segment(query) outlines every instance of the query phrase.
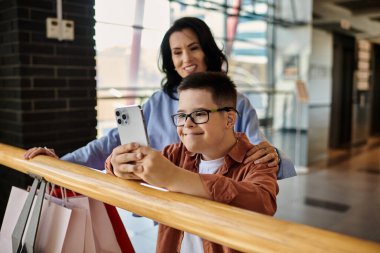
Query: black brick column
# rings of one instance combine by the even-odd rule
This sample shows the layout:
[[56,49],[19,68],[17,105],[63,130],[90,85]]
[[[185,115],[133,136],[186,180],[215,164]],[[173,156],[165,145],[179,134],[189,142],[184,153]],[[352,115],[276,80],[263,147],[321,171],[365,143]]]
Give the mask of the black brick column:
[[[46,38],[46,17],[56,17],[56,0],[40,0],[36,1],[22,0],[0,0],[0,142],[23,148],[29,148],[35,146],[46,146],[53,147],[59,155],[66,153],[84,145],[88,142],[96,138],[96,87],[94,25],[94,0],[63,0],[63,18],[75,21],[75,41],[60,41]],[[29,183],[29,178],[8,168],[0,167],[0,220],[1,222],[11,184],[23,187]]]

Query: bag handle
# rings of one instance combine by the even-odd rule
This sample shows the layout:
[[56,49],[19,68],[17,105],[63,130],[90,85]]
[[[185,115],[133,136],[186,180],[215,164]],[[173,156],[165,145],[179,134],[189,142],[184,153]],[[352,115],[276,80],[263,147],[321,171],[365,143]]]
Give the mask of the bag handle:
[[47,182],[43,179],[41,179],[39,191],[39,193],[37,196],[36,203],[31,216],[29,225],[25,235],[25,241],[23,246],[21,250],[22,253],[33,253],[34,251],[34,246],[36,237],[42,209],[43,202],[45,194],[46,186]]
[[19,252],[20,251],[22,238],[26,225],[28,218],[33,202],[36,191],[40,181],[40,179],[36,177],[34,180],[30,191],[25,202],[20,215],[13,231],[12,236],[12,245],[13,253]]
[[[23,208],[13,231],[12,236],[12,253],[28,252],[29,253],[34,252],[34,245],[37,233],[38,226],[43,203],[46,186],[46,181],[42,178],[38,176],[30,175],[35,178],[34,180],[31,189],[24,204]],[[29,226],[25,234],[25,240],[22,246],[22,240],[25,229],[31,209],[33,205],[34,200],[34,196],[36,195],[38,185],[40,185],[39,190],[40,194],[38,194],[32,214],[30,218]]]

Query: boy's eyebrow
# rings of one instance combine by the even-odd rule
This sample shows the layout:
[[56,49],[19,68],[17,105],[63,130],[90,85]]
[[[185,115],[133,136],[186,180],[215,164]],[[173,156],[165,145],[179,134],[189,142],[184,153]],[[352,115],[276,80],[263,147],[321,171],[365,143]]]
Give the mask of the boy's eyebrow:
[[[190,113],[195,111],[206,110],[211,110],[208,108],[201,107],[199,108],[193,108],[193,109]],[[185,113],[185,110],[183,110],[179,109],[178,111],[177,109],[177,113]]]

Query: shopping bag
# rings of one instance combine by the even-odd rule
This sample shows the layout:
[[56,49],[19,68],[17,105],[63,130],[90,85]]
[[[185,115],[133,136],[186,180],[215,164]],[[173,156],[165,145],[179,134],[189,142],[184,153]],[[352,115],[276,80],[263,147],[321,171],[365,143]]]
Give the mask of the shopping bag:
[[[11,192],[12,193],[9,199],[1,230],[0,229],[1,236],[4,241],[11,242],[11,247],[7,242],[3,250],[6,252],[10,250],[15,253],[22,252],[34,252],[35,241],[40,219],[46,185],[46,181],[36,177],[29,193],[21,191],[17,191],[17,189],[12,189]],[[35,197],[38,185],[40,186],[39,190],[43,193]],[[14,210],[16,215],[13,214]],[[23,194],[26,196],[21,196]],[[25,200],[21,202],[20,200]]]
[[36,240],[35,247],[35,252],[51,252],[58,253],[62,252],[63,247],[72,213],[72,210],[63,206],[61,206],[47,200],[44,200],[41,215],[40,222],[38,227]]
[[86,217],[86,210],[85,210],[78,208],[72,208],[72,212],[65,239],[61,253],[62,252],[63,253],[84,252],[85,244],[85,239]]
[[[66,234],[61,252],[63,253],[80,252],[85,252],[86,224],[86,216],[87,210],[82,208],[78,208],[71,204],[65,199],[61,199],[51,196],[51,192],[48,197],[48,201],[52,202],[60,206],[64,206],[72,211]],[[93,245],[92,249],[95,249],[95,245],[92,233],[86,236],[90,239],[92,235],[92,238],[89,243]]]
[[25,191],[15,187],[12,187],[11,192],[9,197],[0,232],[0,252],[8,253],[12,251],[12,233],[14,229],[28,194]]
[[[105,250],[109,250],[116,247],[120,249],[122,253],[135,253],[134,249],[126,231],[123,223],[115,207],[84,196],[67,189],[63,189],[59,187],[55,187],[52,195],[61,199],[67,198],[68,207],[73,206],[88,209],[87,219],[86,234],[89,238],[86,238],[85,243],[85,252],[95,252]],[[107,217],[104,213],[102,206],[98,203],[102,203],[107,213]],[[115,244],[114,236],[115,238],[116,236],[117,244]],[[111,252],[119,252],[116,248],[116,251],[111,250]],[[110,220],[112,228],[108,225]],[[96,220],[93,224],[92,217]],[[107,224],[102,225],[103,221]],[[119,244],[119,248],[115,246]],[[95,237],[95,239],[90,239]],[[92,234],[92,236],[88,235]]]
[[[50,195],[44,200],[41,209],[41,215],[40,223],[37,222],[36,234],[35,241],[32,245],[36,252],[111,252],[134,253],[133,248],[116,208],[93,199],[83,196],[77,196],[74,192],[70,192],[71,197],[64,201],[61,193],[58,199]],[[6,212],[0,232],[0,252],[12,252],[12,245],[11,241],[12,233],[28,195],[28,192],[14,187],[11,192]],[[27,230],[29,227],[30,219],[28,222],[23,230]],[[21,240],[25,243],[25,237]]]
[[87,210],[86,217],[86,236],[91,235],[85,241],[85,252],[110,252],[121,253],[122,251],[117,240],[109,217],[105,207],[103,203],[99,201],[83,196],[74,197],[68,198],[68,202],[72,205],[77,207],[82,208]]
[[[28,247],[28,251],[32,252],[34,247],[34,252],[61,252],[64,242],[72,210],[69,209],[54,203],[50,203],[46,200],[44,200],[40,212],[40,219],[33,217],[33,213],[37,208],[34,201],[32,208],[32,212],[28,215],[28,219],[22,235],[21,245]],[[12,235],[18,221],[28,195],[27,191],[12,186],[12,188],[0,232],[0,238],[2,247],[0,247],[0,252],[12,252],[12,240]],[[27,239],[28,233],[33,226],[37,226],[35,230],[36,234],[30,233],[34,238],[30,240]]]
[[[72,208],[67,207],[63,201],[50,196],[48,196],[43,202],[41,209],[40,220],[36,233],[34,247],[34,252],[84,252],[84,244],[86,220],[86,209]],[[12,252],[12,246],[11,239],[16,223],[19,219],[21,211],[29,193],[23,190],[14,187],[11,192],[0,233],[0,252]],[[29,215],[24,231],[28,230],[31,217]],[[25,244],[25,234],[22,240],[22,244]],[[34,212],[34,203],[32,209]]]

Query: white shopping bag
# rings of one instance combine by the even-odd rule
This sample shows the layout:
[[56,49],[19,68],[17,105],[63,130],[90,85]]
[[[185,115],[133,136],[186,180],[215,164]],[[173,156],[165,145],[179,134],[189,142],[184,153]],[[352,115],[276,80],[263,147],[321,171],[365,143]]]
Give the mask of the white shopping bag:
[[[63,247],[72,211],[67,208],[48,201],[44,199],[42,207],[39,225],[38,226],[36,239],[34,247],[36,252],[61,252]],[[25,202],[28,194],[27,191],[14,187],[12,188],[0,232],[0,246],[0,252],[12,252],[12,234]],[[25,230],[26,232],[30,221],[28,220]]]

